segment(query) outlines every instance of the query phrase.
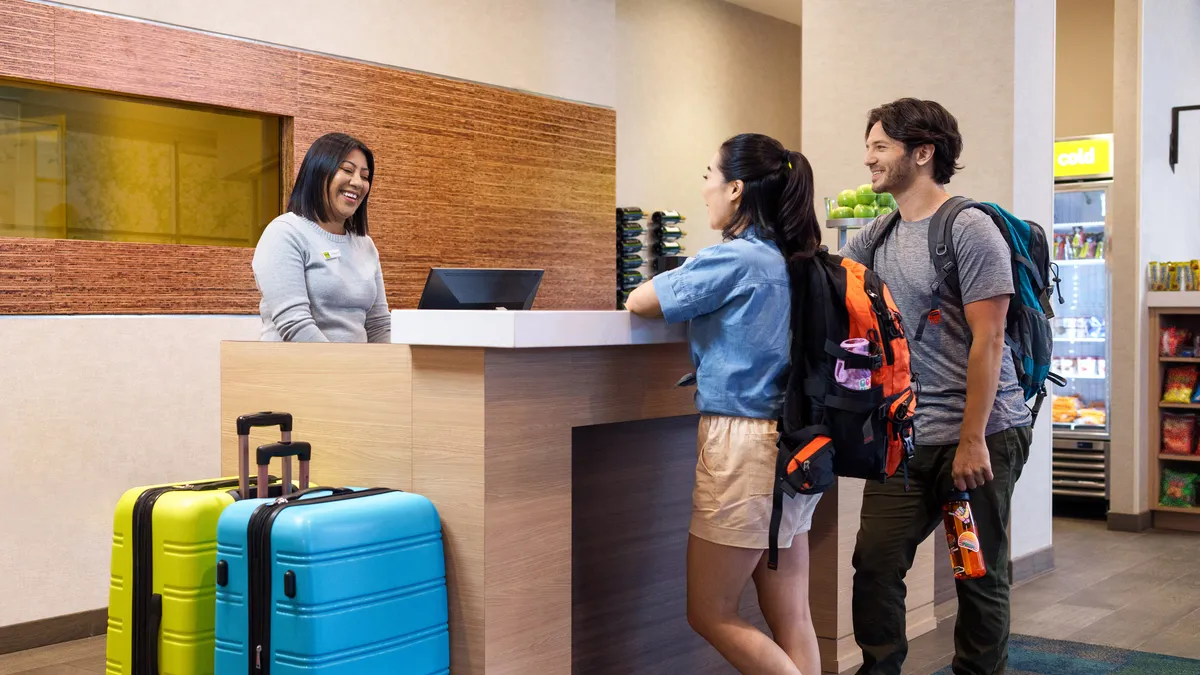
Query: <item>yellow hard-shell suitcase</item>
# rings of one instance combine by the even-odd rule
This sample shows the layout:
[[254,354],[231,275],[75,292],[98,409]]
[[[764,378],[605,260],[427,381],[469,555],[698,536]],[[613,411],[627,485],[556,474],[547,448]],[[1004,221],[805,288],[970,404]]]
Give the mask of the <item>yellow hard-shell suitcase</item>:
[[[249,433],[252,427],[280,426],[283,441],[290,441],[293,420],[289,413],[262,412],[237,418],[241,476],[186,483],[137,487],[124,492],[115,509],[106,648],[106,675],[209,675],[213,674],[217,522],[223,509],[245,495],[257,497],[257,478],[248,479]],[[280,494],[283,483],[271,476],[269,494]],[[284,463],[283,480],[290,483],[290,463]]]

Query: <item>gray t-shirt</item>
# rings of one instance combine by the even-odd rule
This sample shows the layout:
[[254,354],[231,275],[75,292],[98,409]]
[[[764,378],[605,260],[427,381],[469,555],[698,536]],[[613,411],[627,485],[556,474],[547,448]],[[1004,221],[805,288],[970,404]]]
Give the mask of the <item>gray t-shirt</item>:
[[[954,220],[953,241],[959,267],[962,301],[942,295],[940,324],[927,326],[919,342],[914,339],[919,320],[929,309],[932,285],[936,278],[928,247],[928,229],[932,218],[914,222],[900,222],[879,248],[874,264],[867,260],[868,244],[885,218],[880,217],[844,246],[843,256],[872,267],[887,284],[900,311],[909,344],[912,371],[919,376],[920,389],[914,423],[916,442],[925,445],[949,445],[958,443],[966,400],[968,359],[971,336],[962,305],[1014,293],[1009,249],[1001,234],[987,215],[976,209],[966,209]],[[985,431],[988,435],[1033,422],[1016,375],[1010,350],[1004,349],[997,394]]]
[[370,236],[336,235],[323,229],[316,223],[293,213],[285,213],[269,223],[257,245],[251,265],[262,297],[260,309],[263,325],[261,337],[263,341],[315,342],[390,342],[390,320],[378,253]]

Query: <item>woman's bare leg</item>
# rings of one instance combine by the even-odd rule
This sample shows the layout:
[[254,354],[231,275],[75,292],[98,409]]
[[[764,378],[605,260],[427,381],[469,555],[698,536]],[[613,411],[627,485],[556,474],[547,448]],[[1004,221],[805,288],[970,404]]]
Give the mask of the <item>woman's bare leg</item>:
[[800,671],[784,648],[740,616],[738,612],[740,597],[764,554],[761,550],[731,547],[712,543],[690,535],[687,556],[687,617],[692,628],[717,649],[730,664],[746,675],[800,675]]
[[809,605],[809,550],[807,533],[794,536],[791,547],[779,550],[779,562],[777,570],[767,568],[767,555],[763,553],[753,574],[760,608],[777,644],[785,651],[803,675],[819,675],[821,671],[819,651]]

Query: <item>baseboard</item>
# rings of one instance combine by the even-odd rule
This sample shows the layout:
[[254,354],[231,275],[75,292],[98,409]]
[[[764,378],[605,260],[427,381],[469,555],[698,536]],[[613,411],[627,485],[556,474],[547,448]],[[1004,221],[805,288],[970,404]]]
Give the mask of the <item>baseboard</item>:
[[1116,531],[1131,532],[1141,532],[1151,528],[1152,524],[1152,513],[1148,511],[1142,513],[1132,514],[1109,512],[1107,516],[1107,521],[1108,529]]
[[1053,545],[1011,560],[1011,580],[1013,584],[1019,583],[1041,575],[1054,569],[1054,554]]
[[78,613],[5,626],[0,626],[0,654],[12,653],[49,645],[77,640],[104,634],[107,624],[107,607]]

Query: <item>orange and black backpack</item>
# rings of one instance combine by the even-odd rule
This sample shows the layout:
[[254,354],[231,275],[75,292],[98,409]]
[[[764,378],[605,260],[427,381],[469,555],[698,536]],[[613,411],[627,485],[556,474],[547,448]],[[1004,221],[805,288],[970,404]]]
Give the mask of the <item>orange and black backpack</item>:
[[[768,564],[772,570],[777,567],[778,533],[782,517],[783,495],[818,494],[830,489],[837,476],[884,481],[903,469],[907,478],[907,464],[914,451],[912,419],[916,404],[916,374],[911,373],[908,344],[898,309],[886,285],[876,273],[858,262],[832,254],[823,246],[813,256],[789,262],[792,300],[790,366],[779,430]],[[835,365],[840,359],[846,368],[871,370],[871,388],[863,390],[848,389],[835,381]],[[859,337],[869,341],[869,355],[859,355],[842,348],[843,341]]]

